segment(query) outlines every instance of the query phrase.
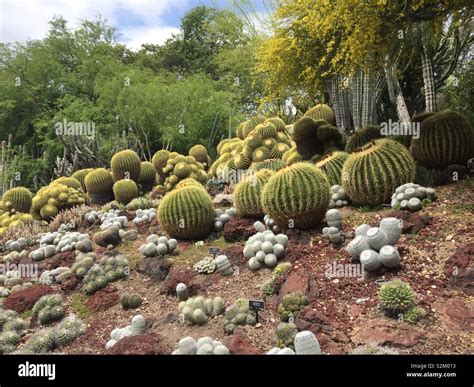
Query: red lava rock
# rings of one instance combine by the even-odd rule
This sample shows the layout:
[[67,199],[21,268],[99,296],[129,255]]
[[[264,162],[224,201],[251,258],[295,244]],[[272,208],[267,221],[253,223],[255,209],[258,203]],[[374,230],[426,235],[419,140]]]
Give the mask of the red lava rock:
[[190,268],[185,268],[179,267],[177,268],[172,268],[169,272],[165,280],[161,283],[160,293],[163,294],[176,295],[176,286],[181,282],[187,285],[188,289],[188,295],[191,296],[195,295],[199,289],[199,285],[193,282],[193,280],[197,274],[194,270]]
[[40,263],[40,270],[52,270],[58,267],[70,267],[74,264],[76,257],[75,251],[65,252],[59,253],[50,258],[45,260]]
[[138,260],[137,263],[137,270],[138,272],[148,276],[156,282],[160,282],[164,280],[167,276],[171,268],[171,264],[167,260],[154,257],[146,257]]
[[164,344],[162,336],[150,333],[145,333],[139,335],[126,337],[120,340],[112,347],[106,351],[106,354],[113,354],[130,355],[134,354],[143,355],[149,355],[170,354],[171,352],[170,348]]
[[322,313],[316,310],[309,306],[305,307],[299,314],[295,320],[295,324],[299,330],[309,330],[315,333],[319,332],[326,325],[330,325],[330,320]]
[[238,241],[245,240],[256,233],[254,226],[255,220],[246,218],[234,218],[225,224],[223,231],[223,236],[227,242],[233,242]]
[[221,251],[221,254],[226,255],[230,262],[232,266],[236,266],[240,268],[246,268],[248,264],[248,260],[243,256],[243,247],[241,246],[232,246]]
[[470,243],[465,246],[456,249],[454,253],[445,263],[444,269],[443,271],[445,276],[450,279],[453,284],[458,287],[467,294],[474,297],[474,255],[474,243]]
[[98,291],[87,300],[85,304],[89,311],[96,312],[103,311],[115,305],[119,302],[119,297],[118,290],[114,285],[109,285],[103,289]]
[[374,319],[370,320],[364,319],[359,319],[357,325],[353,329],[351,336],[352,342],[357,345],[362,345],[372,343],[380,345],[388,345],[410,347],[418,343],[420,339],[425,338],[425,331],[409,324],[395,320],[381,319]]
[[253,345],[247,337],[241,330],[237,329],[229,340],[227,340],[227,346],[231,354],[252,355],[260,354],[262,352]]
[[362,310],[361,306],[356,304],[354,304],[349,307],[349,312],[350,316],[354,317],[358,317],[361,314]]
[[298,269],[287,276],[285,281],[280,288],[279,293],[280,301],[283,297],[283,296],[289,293],[299,292],[307,296],[309,300],[313,300],[318,294],[318,289],[316,281],[313,277],[312,274],[302,269]]
[[312,238],[310,232],[306,231],[302,231],[298,229],[289,229],[285,231],[285,232],[288,237],[290,242],[288,243],[293,244],[303,244],[301,245],[309,244]]
[[436,302],[433,306],[438,313],[440,319],[448,328],[456,333],[460,331],[474,331],[474,312],[467,307],[465,303],[461,300],[449,300],[449,301]]
[[49,286],[45,285],[40,285],[36,286],[33,286],[27,289],[18,291],[8,296],[3,303],[3,308],[13,310],[19,313],[32,309],[32,308],[38,299],[45,295],[55,293],[54,289]]
[[61,290],[65,291],[63,292],[68,292],[74,290],[81,281],[72,273],[68,273],[62,281],[61,286]]
[[386,217],[395,217],[403,220],[403,224],[402,233],[405,234],[414,234],[427,226],[431,223],[433,219],[431,216],[423,215],[417,212],[414,212],[397,210],[389,213]]

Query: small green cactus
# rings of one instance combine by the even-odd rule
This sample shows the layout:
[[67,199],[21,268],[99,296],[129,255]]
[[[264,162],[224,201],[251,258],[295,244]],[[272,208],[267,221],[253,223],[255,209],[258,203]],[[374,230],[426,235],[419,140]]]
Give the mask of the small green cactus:
[[292,293],[287,294],[283,297],[282,301],[278,307],[278,313],[279,311],[281,321],[285,322],[289,321],[289,320],[292,315],[295,319],[299,313],[305,306],[309,304],[309,301],[307,297],[298,292]]
[[391,317],[395,317],[406,312],[414,307],[416,298],[415,294],[408,284],[400,280],[394,280],[382,285],[379,291],[379,302],[382,309]]

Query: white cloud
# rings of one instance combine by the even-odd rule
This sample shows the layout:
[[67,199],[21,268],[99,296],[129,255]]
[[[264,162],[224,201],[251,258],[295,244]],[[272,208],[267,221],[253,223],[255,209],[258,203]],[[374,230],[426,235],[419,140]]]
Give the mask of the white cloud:
[[[177,28],[168,24],[163,18],[164,13],[172,11],[181,12],[191,4],[191,0],[0,0],[0,42],[7,43],[29,39],[40,39],[44,37],[49,29],[49,22],[54,15],[61,15],[67,20],[70,27],[75,27],[81,19],[93,19],[99,15],[107,19],[109,23],[117,27],[121,35],[119,40],[134,48],[139,48],[142,43],[161,43],[177,32]],[[124,20],[128,14],[133,24]]]
[[140,50],[142,43],[158,44],[162,44],[174,34],[178,34],[180,30],[179,28],[167,26],[161,27],[148,27],[128,29],[122,31],[123,36],[122,39],[124,43],[130,48],[134,50]]

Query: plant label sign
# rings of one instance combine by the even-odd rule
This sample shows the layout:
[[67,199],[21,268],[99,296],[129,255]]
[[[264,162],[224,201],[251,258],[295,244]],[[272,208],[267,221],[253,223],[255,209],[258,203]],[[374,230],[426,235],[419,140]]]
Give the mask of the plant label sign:
[[256,322],[258,323],[259,321],[259,314],[258,316],[259,311],[263,311],[265,308],[265,303],[264,301],[256,300],[249,300],[249,309],[255,311]]
[[220,248],[215,247],[211,247],[208,252],[214,256],[214,259],[216,255],[220,254]]

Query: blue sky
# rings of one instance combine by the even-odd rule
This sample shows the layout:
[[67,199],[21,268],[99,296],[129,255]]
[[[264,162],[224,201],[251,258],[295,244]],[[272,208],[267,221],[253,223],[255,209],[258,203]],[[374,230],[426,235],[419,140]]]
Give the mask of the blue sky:
[[[119,41],[126,44],[131,48],[138,49],[142,43],[152,43],[159,44],[164,42],[173,34],[178,32],[181,18],[187,11],[198,5],[206,5],[221,8],[229,7],[232,2],[225,0],[0,0],[0,42],[7,43],[29,39],[42,39],[49,29],[48,22],[54,15],[62,15],[69,23],[72,28],[82,19],[93,19],[96,15],[100,15],[118,28],[120,34]],[[259,19],[265,10],[264,0],[254,0],[254,7]]]

